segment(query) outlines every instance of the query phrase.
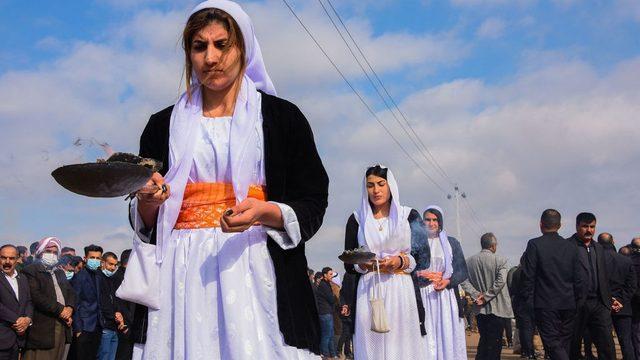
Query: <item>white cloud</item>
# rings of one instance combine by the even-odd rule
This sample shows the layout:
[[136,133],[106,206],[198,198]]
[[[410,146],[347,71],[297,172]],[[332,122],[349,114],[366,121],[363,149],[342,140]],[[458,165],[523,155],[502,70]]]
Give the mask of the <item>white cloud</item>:
[[502,37],[504,33],[506,26],[505,22],[499,18],[492,17],[487,19],[483,21],[477,30],[476,34],[479,38],[486,39],[496,39]]

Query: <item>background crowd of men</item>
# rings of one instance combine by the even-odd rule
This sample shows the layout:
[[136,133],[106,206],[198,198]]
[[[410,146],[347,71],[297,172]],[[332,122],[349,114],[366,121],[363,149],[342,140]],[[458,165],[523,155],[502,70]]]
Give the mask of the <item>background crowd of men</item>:
[[77,256],[75,249],[61,246],[60,240],[54,237],[47,237],[31,245],[30,250],[23,246],[5,245],[0,248],[0,263],[4,276],[0,276],[0,360],[21,358],[27,360],[99,359],[104,360],[131,359],[135,340],[129,328],[133,321],[133,311],[135,305],[117,298],[114,293],[124,278],[130,250],[125,250],[119,258],[112,252],[104,252],[100,246],[90,245],[84,248],[84,257]]
[[[529,240],[518,265],[509,269],[505,258],[497,254],[498,240],[493,233],[485,233],[480,240],[482,251],[466,259],[469,278],[461,284],[463,297],[459,304],[467,315],[474,314],[480,336],[476,359],[500,359],[503,343],[510,344],[511,319],[515,318],[522,358],[534,359],[541,356],[534,348],[534,333],[538,332],[543,342],[545,359],[616,359],[612,331],[616,334],[624,360],[640,358],[640,236],[616,251],[614,236],[603,232],[595,238],[597,221],[592,213],[581,213],[575,218],[576,233],[566,239],[558,234],[561,224],[561,214],[550,208],[543,212],[540,221],[541,236]],[[84,248],[84,257],[77,256],[74,248],[62,247],[59,238],[49,237],[32,244],[29,250],[23,246],[5,245],[0,248],[0,262],[4,276],[0,276],[0,359],[50,360],[75,359],[131,359],[135,343],[144,343],[144,335],[131,328],[140,328],[141,319],[136,312],[137,305],[119,299],[114,295],[123,278],[131,250],[125,250],[120,257],[93,244]],[[347,310],[347,299],[353,299],[355,280],[348,272],[340,279],[331,268],[325,267],[319,272],[309,271],[309,277],[314,289],[321,326],[321,347],[334,357],[353,358],[351,340],[354,328]],[[468,315],[468,329],[476,324]],[[592,354],[592,343],[598,354]],[[506,329],[507,341],[502,340]]]
[[[469,280],[461,285],[474,299],[480,338],[476,359],[500,359],[502,344],[502,329],[500,325],[504,320],[515,316],[521,350],[522,358],[535,359],[539,354],[535,352],[533,341],[536,328],[543,342],[545,358],[556,359],[616,359],[613,334],[614,329],[619,343],[623,359],[640,359],[640,239],[636,238],[616,251],[614,236],[608,233],[601,233],[595,238],[597,221],[594,214],[585,212],[577,215],[575,224],[576,232],[566,239],[558,234],[561,224],[561,214],[553,209],[547,209],[541,214],[540,227],[542,236],[529,240],[518,266],[508,270],[505,259],[496,254],[497,240],[491,233],[483,235],[481,241],[482,251],[468,259]],[[597,355],[592,353],[592,344],[596,347]]]

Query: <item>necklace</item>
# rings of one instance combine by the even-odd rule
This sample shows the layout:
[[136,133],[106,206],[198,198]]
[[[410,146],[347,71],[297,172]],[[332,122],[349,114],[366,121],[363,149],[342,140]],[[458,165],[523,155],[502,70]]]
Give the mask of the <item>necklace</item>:
[[376,223],[377,222],[379,226],[378,229],[379,231],[383,231],[383,225],[385,221],[386,220],[388,219],[385,217],[386,218],[376,219]]

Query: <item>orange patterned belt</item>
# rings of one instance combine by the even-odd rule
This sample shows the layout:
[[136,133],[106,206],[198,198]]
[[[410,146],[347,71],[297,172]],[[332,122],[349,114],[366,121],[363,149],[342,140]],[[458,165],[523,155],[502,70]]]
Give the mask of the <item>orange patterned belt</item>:
[[[186,185],[182,205],[174,229],[191,229],[220,227],[220,219],[223,213],[228,209],[236,205],[236,200],[233,185],[228,183],[190,183]],[[263,186],[251,185],[249,189],[247,197],[254,198],[265,201],[266,199],[266,190]]]

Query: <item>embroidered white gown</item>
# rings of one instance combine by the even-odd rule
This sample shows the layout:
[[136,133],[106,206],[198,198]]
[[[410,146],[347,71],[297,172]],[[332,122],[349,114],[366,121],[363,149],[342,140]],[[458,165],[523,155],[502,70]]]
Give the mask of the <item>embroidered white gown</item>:
[[[275,232],[257,225],[242,233],[227,234],[216,228],[172,230],[171,240],[161,266],[160,281],[160,310],[150,310],[147,338],[143,356],[144,360],[253,359],[295,359],[318,358],[308,351],[285,345],[278,324],[275,277],[273,264],[266,246],[267,233]],[[201,120],[201,136],[197,141],[189,182],[230,182],[229,137],[231,117],[203,118]],[[255,170],[264,185],[264,163],[261,156]],[[280,231],[280,241],[287,241],[287,235]],[[263,144],[261,127],[259,127],[260,140],[258,144]],[[263,155],[263,149],[256,149]]]
[[[458,307],[454,289],[445,289],[441,291],[435,291],[432,283],[428,286],[420,288],[423,304],[425,308],[425,326],[427,333],[425,337],[427,352],[427,359],[442,360],[462,360],[467,359],[466,352],[466,337],[463,319],[458,316]],[[438,237],[428,239],[431,255],[431,262],[428,271],[445,272],[444,253]]]
[[[369,301],[372,297],[377,283],[377,275],[374,271],[361,275],[358,285],[355,322],[355,332],[353,342],[355,360],[413,360],[421,360],[426,359],[424,346],[419,345],[424,343],[420,331],[415,291],[411,276],[407,274],[380,274],[380,294],[384,300],[384,304],[390,329],[388,333],[378,333],[371,330],[371,309]],[[385,251],[383,243],[379,249],[369,245],[370,250],[380,256],[397,255],[401,252],[410,253],[410,238],[406,238],[405,248],[399,251],[389,253]],[[380,221],[382,225],[383,238],[387,238],[389,234],[388,221]],[[359,240],[359,246],[366,245]],[[412,269],[416,262],[412,259]]]

